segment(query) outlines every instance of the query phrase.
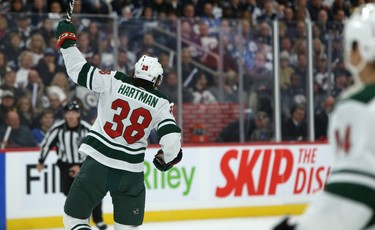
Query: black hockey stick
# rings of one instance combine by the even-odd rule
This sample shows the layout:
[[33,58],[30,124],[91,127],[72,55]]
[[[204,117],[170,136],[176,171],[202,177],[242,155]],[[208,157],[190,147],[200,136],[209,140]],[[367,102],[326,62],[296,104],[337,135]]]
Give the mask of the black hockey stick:
[[66,20],[67,22],[71,22],[73,10],[75,0],[69,0],[68,8],[67,11]]

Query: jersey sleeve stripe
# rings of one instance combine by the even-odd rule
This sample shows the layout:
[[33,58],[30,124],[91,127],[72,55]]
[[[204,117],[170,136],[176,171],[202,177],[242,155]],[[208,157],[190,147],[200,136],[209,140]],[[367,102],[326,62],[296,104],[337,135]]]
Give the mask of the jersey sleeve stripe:
[[105,156],[109,158],[110,158],[123,161],[134,164],[141,163],[144,161],[144,152],[140,154],[133,155],[126,152],[109,147],[104,143],[98,139],[90,135],[85,138],[85,144],[89,145],[90,146]]
[[87,88],[87,75],[90,70],[93,67],[91,66],[87,63],[85,63],[82,68],[80,72],[79,73],[77,82],[79,85]]
[[374,198],[375,190],[366,186],[362,185],[355,184],[349,183],[329,183],[326,188],[326,192],[340,196],[352,200],[356,201],[365,205],[368,206],[374,210],[375,210],[375,200]]
[[95,66],[94,68],[91,72],[89,79],[89,82],[88,89],[92,90],[92,86],[93,78],[94,73],[97,68]]
[[99,133],[95,131],[91,130],[90,131],[88,135],[93,135],[91,136],[98,138],[96,139],[101,139],[102,141],[108,143],[106,144],[114,147],[123,149],[124,151],[137,152],[144,152],[146,149],[146,147],[143,147],[135,149],[130,148],[116,143],[112,142],[105,137]]
[[166,119],[162,121],[158,124],[158,129],[160,129],[160,128],[168,123],[169,125],[169,123],[176,124],[176,122],[172,119]]
[[333,175],[345,173],[346,174],[352,174],[361,175],[367,177],[369,177],[375,180],[375,174],[372,174],[370,173],[357,170],[349,169],[342,169],[338,170],[334,170],[331,174]]
[[181,129],[176,125],[173,125],[169,124],[167,125],[166,125],[162,127],[157,131],[159,138],[163,137],[163,136],[168,134],[171,133],[181,133]]

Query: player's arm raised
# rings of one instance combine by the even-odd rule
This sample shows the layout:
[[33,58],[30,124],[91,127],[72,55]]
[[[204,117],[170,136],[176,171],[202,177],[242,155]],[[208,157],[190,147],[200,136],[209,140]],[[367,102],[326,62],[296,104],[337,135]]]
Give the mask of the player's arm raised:
[[116,73],[116,71],[103,71],[87,63],[87,61],[76,46],[77,41],[76,30],[75,26],[70,22],[65,21],[67,20],[61,20],[58,24],[55,31],[55,35],[57,39],[57,45],[62,53],[65,64],[69,77],[77,84],[99,93],[103,92],[109,88],[110,83],[111,79]]

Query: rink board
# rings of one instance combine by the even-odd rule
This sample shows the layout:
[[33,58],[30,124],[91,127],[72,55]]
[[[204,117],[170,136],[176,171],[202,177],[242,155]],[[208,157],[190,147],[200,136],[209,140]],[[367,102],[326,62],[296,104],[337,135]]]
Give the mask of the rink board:
[[[159,221],[254,216],[260,216],[301,213],[306,205],[311,199],[323,187],[333,161],[333,154],[328,145],[324,144],[286,144],[280,145],[238,145],[228,146],[222,145],[214,146],[185,146],[183,160],[178,166],[165,173],[156,170],[151,161],[158,148],[148,148],[145,160],[146,212],[145,221]],[[6,229],[28,229],[62,227],[61,217],[65,198],[63,194],[59,192],[59,171],[55,164],[56,160],[55,152],[51,152],[47,159],[46,168],[43,172],[39,173],[35,167],[39,156],[37,149],[27,151],[13,151],[2,154],[5,167],[5,176],[0,188],[0,196],[2,189],[6,191],[0,200],[5,200],[6,205],[0,205],[0,215],[3,219],[0,223],[6,224]],[[106,221],[112,224],[112,203],[108,194],[103,201],[103,209]]]

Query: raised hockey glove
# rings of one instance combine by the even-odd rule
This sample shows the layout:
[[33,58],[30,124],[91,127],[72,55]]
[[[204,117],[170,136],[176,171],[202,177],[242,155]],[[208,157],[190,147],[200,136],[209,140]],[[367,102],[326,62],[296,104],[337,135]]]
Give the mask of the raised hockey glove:
[[65,49],[70,47],[77,44],[76,40],[77,42],[76,34],[76,30],[75,26],[71,23],[66,21],[67,20],[60,20],[55,30],[55,36],[57,40],[57,46]]
[[154,158],[153,163],[157,169],[158,169],[161,171],[167,171],[172,168],[172,167],[180,162],[182,158],[183,154],[181,148],[177,156],[171,162],[167,163],[165,163],[164,158],[164,154],[162,150],[160,149],[157,153]]
[[289,218],[287,217],[285,218],[284,218],[282,222],[281,222],[272,229],[275,230],[293,230],[295,229],[295,225],[290,225],[289,222]]

